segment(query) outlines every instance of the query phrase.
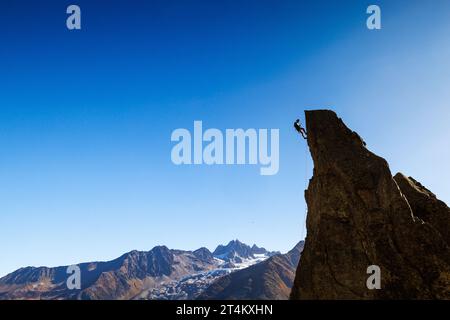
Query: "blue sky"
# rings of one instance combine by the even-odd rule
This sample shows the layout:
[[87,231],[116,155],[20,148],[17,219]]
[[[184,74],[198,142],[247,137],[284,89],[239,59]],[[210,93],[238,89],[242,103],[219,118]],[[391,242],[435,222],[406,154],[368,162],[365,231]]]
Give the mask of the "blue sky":
[[[416,178],[446,202],[450,203],[449,143],[450,5],[447,1],[264,1],[22,1],[17,0],[0,3],[0,207],[0,276],[22,266],[61,265],[84,261],[112,259],[129,250],[147,250],[160,244],[182,249],[211,248],[235,238],[273,250],[287,251],[305,236],[303,190],[312,169],[305,143],[293,132],[292,123],[306,109],[331,107],[365,139],[370,149],[387,159],[393,172],[401,171]],[[174,166],[170,160],[171,132],[177,128],[192,128],[194,120],[202,120],[205,128],[280,128],[280,170],[276,176],[259,176],[259,166]],[[66,7],[74,2],[82,9],[82,31],[68,31],[65,25]],[[382,30],[370,31],[365,27],[367,5],[377,3],[382,9]]]

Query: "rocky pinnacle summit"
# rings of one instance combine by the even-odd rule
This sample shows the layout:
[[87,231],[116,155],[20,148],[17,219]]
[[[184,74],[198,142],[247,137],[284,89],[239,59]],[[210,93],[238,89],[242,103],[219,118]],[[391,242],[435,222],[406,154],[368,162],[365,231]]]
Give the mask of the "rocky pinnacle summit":
[[[308,208],[307,219],[307,236],[291,294],[291,299],[450,299],[450,252],[449,247],[450,209],[432,193],[413,179],[400,174],[393,178],[387,162],[367,149],[365,143],[358,134],[348,128],[334,112],[329,110],[306,111],[307,140],[314,164],[313,176],[305,193]],[[369,290],[366,284],[368,277],[367,268],[372,265],[379,266],[381,274],[381,288]]]

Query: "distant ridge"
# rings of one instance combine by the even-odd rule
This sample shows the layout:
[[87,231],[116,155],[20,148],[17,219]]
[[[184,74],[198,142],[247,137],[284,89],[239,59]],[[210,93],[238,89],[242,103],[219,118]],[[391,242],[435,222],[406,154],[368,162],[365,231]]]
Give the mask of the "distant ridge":
[[237,240],[233,240],[226,245],[219,245],[212,254],[207,248],[200,248],[194,251],[172,250],[164,246],[157,246],[149,251],[131,251],[113,260],[104,262],[89,262],[79,264],[81,272],[81,290],[68,290],[66,283],[68,277],[67,266],[55,267],[26,267],[17,270],[0,279],[0,299],[171,299],[191,299],[195,298],[216,279],[234,272],[259,263],[276,254],[254,245],[251,247]]

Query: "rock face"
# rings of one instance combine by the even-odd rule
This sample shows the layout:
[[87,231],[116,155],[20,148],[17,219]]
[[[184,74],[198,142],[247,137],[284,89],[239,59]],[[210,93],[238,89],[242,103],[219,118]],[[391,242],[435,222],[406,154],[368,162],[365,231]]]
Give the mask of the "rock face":
[[[307,227],[307,236],[291,295],[291,299],[450,299],[449,208],[431,193],[413,180],[400,175],[394,179],[385,160],[366,149],[364,141],[354,132],[347,128],[334,112],[328,110],[306,111],[308,143],[314,163],[314,174],[304,195],[308,204]],[[380,266],[381,273],[381,289],[368,290],[366,283],[368,277],[367,268],[372,265]]]
[[435,195],[411,177],[407,177],[400,173],[397,173],[394,177],[401,191],[408,201],[415,216],[432,225],[435,229],[439,231],[443,239],[450,245],[450,208],[443,202],[437,199]]
[[300,241],[292,250],[285,254],[277,254],[260,263],[219,278],[208,287],[198,298],[200,300],[238,300],[242,299],[259,300],[288,300],[295,275],[295,271],[303,248],[304,242]]

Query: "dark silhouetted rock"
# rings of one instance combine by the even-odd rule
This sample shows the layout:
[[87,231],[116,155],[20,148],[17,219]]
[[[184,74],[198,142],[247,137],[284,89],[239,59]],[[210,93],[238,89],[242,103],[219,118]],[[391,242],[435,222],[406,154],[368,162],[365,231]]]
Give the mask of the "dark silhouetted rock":
[[423,186],[421,184],[411,177],[407,177],[400,173],[393,176],[401,191],[405,196],[415,216],[432,225],[435,229],[439,231],[443,239],[450,245],[450,208],[443,202],[436,198],[434,194]]
[[[438,213],[446,215],[444,204],[433,200],[432,194],[417,187],[412,192],[403,186],[403,194],[393,178],[386,161],[368,150],[359,135],[347,128],[334,112],[328,110],[306,111],[308,143],[314,163],[314,172],[305,195],[308,206],[307,225],[307,236],[291,295],[292,299],[450,299],[450,251],[448,245],[448,227],[442,228],[434,225],[440,221],[448,221],[447,217],[424,217]],[[378,265],[381,269],[381,289],[369,290],[366,285],[369,265]],[[418,190],[426,197],[419,201]]]

